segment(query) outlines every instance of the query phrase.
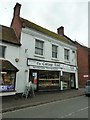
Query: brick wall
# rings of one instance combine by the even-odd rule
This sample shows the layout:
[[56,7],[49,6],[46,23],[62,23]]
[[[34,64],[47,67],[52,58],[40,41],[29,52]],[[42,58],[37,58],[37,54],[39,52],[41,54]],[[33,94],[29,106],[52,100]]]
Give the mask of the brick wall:
[[12,29],[13,28],[16,35],[19,40],[20,40],[21,33],[22,25],[20,18],[20,12],[21,4],[17,3],[16,4],[14,8],[13,18],[11,24]]
[[81,45],[77,43],[76,42],[77,48],[77,59],[78,71],[78,75],[79,87],[84,87],[87,79],[88,79],[90,78],[86,76],[89,75],[89,68],[88,70],[89,66],[88,61],[89,63],[88,58],[88,48]]

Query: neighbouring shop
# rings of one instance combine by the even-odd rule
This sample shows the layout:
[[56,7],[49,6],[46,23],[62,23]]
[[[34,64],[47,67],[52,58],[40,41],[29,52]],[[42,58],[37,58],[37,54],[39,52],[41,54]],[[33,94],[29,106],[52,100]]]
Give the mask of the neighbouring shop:
[[28,63],[27,64],[29,67],[29,82],[32,78],[37,87],[36,88],[37,91],[41,91],[43,90],[47,91],[50,90],[48,91],[53,90],[60,90],[75,89],[76,87],[76,68],[73,66],[66,65],[61,63],[57,63],[38,60],[28,59]]
[[16,72],[18,72],[18,69],[10,62],[6,60],[0,60],[0,92],[10,92],[15,91],[15,86],[16,76]]

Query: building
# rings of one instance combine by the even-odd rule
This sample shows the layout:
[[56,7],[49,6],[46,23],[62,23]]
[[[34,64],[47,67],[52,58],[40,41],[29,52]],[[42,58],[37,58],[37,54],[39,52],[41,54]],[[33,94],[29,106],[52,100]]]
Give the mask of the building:
[[16,85],[16,78],[18,71],[19,71],[18,66],[15,59],[18,57],[19,53],[19,48],[21,44],[19,43],[17,38],[13,29],[5,26],[0,25],[0,96],[3,95],[9,95],[14,94],[16,93],[15,89]]
[[79,87],[84,87],[85,85],[87,80],[90,79],[90,75],[89,68],[90,70],[89,65],[90,58],[89,55],[89,50],[90,52],[89,48],[83,45],[82,45],[79,43],[75,41],[75,43],[77,47],[77,59],[78,73],[78,79]]
[[[77,69],[77,57],[76,59],[77,53],[76,51],[77,49],[74,42],[71,41],[68,37],[64,36],[64,27],[61,26],[61,27],[57,29],[57,33],[55,33],[44,28],[36,24],[25,19],[20,17],[20,13],[21,5],[18,3],[17,3],[14,8],[14,12],[13,17],[10,28],[11,29],[15,32],[15,34],[17,41],[19,44],[20,45],[15,47],[9,52],[12,52],[14,48],[15,52],[15,55],[11,54],[10,55],[8,59],[14,63],[18,70],[19,70],[16,75],[16,80],[15,87],[16,93],[21,93],[24,91],[25,87],[26,84],[31,80],[33,80],[37,87],[36,86],[36,91],[58,90],[77,89],[78,89]],[[10,59],[13,58],[13,60]]]

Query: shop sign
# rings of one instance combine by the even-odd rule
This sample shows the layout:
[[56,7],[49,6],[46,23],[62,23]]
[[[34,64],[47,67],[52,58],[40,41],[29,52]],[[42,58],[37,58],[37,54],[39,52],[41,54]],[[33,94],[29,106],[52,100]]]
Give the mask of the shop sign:
[[28,59],[28,64],[29,66],[33,66],[35,68],[36,67],[40,69],[40,68],[43,69],[61,69],[62,65],[59,63],[49,62],[43,61],[29,60]]
[[74,71],[76,68],[73,66],[71,66],[63,64],[56,62],[52,62],[42,61],[36,60],[28,59],[28,61],[27,65],[30,66],[31,69],[35,69],[48,70],[63,70],[61,71],[66,70]]
[[42,66],[53,67],[60,67],[61,64],[59,63],[48,62],[42,61],[30,60],[28,60],[28,65],[31,65],[29,66],[33,65],[36,66],[34,65],[38,66]]

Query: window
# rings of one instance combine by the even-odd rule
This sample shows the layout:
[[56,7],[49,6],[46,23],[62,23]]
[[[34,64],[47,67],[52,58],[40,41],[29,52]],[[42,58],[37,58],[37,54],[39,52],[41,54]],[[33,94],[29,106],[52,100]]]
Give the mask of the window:
[[0,92],[1,92],[5,91],[3,92],[12,91],[15,89],[15,72],[10,72],[12,71],[8,72],[0,72]]
[[53,90],[58,89],[59,89],[59,72],[57,71],[47,71],[43,70],[45,71],[39,71],[38,74],[38,79],[39,77],[38,84],[39,82],[38,86],[39,84],[38,89],[41,90],[48,90],[52,89],[50,90],[55,89]]
[[36,39],[35,44],[35,54],[42,55],[43,55],[43,46],[44,42]]
[[64,59],[68,61],[69,61],[69,51],[70,53],[69,49],[64,49]]
[[5,57],[5,48],[7,47],[3,46],[0,45],[0,57],[3,58]]
[[75,51],[72,51],[72,60],[75,65],[76,58],[75,53],[76,55]]
[[57,58],[57,49],[58,47],[56,45],[52,45],[52,56],[53,58]]

